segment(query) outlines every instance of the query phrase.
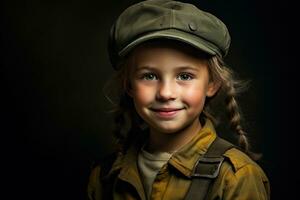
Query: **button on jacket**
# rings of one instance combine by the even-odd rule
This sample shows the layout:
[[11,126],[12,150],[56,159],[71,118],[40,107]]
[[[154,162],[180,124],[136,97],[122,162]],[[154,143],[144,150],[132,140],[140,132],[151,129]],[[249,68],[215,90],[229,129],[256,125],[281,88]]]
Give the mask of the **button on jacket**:
[[[270,198],[270,188],[268,179],[261,168],[245,154],[236,148],[232,148],[224,153],[226,160],[221,167],[219,176],[215,179],[208,195],[208,200],[216,200],[218,199],[231,200],[235,199],[240,200],[265,200]],[[206,120],[205,126],[199,132],[190,142],[173,154],[168,163],[164,165],[158,173],[152,186],[151,200],[183,200],[191,184],[191,175],[197,161],[207,150],[216,137],[216,132],[210,120]],[[147,200],[137,165],[137,158],[140,147],[133,145],[126,154],[117,157],[105,179],[112,183],[112,198],[115,200],[138,200],[136,199]],[[103,199],[102,196],[108,190],[103,190],[103,184],[100,180],[100,176],[101,166],[99,165],[92,169],[88,186],[88,196],[89,200],[98,200]]]

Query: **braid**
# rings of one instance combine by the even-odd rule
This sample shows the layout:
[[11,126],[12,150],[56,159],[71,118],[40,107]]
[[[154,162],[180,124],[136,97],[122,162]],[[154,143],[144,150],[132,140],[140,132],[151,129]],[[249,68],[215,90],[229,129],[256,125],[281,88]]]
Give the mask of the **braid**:
[[125,153],[128,149],[137,136],[138,132],[141,136],[141,133],[148,127],[145,127],[143,122],[136,112],[134,108],[133,107],[133,103],[129,96],[127,94],[123,94],[125,95],[121,97],[118,107],[115,109],[114,114],[114,118],[115,126],[113,132],[116,139],[117,150],[121,153]]
[[221,83],[221,89],[225,97],[225,102],[228,114],[229,121],[230,127],[238,136],[238,143],[241,149],[247,154],[254,160],[259,160],[262,155],[254,153],[250,151],[250,145],[248,141],[247,134],[242,127],[241,122],[241,115],[239,107],[236,98],[237,94],[243,91],[246,87],[248,83],[239,81],[234,79],[233,73],[230,69],[226,67],[222,59],[216,56],[214,56],[208,60],[208,63],[212,81],[215,81]]
[[119,110],[115,113],[114,120],[115,126],[113,132],[115,139],[116,137],[117,150],[118,152],[122,152],[124,151],[123,147],[124,146],[120,144],[123,144],[126,138],[124,134],[122,132],[123,128],[125,125],[125,113],[120,110]]
[[121,154],[126,152],[136,137],[138,133],[140,134],[147,128],[144,122],[138,115],[135,110],[133,101],[127,92],[130,87],[130,84],[128,79],[130,71],[130,67],[127,66],[131,60],[127,60],[122,63],[122,66],[106,84],[103,91],[107,99],[113,106],[112,110],[109,112],[113,114],[114,124],[113,134],[115,139],[116,146],[116,150]]
[[247,153],[249,153],[249,145],[248,140],[246,136],[246,132],[242,129],[241,122],[241,116],[240,114],[238,105],[235,98],[236,94],[235,88],[234,88],[233,84],[229,82],[226,86],[227,90],[226,94],[225,103],[227,104],[227,108],[229,116],[230,125],[231,129],[235,131],[235,133],[237,133],[239,137],[239,144],[242,149]]

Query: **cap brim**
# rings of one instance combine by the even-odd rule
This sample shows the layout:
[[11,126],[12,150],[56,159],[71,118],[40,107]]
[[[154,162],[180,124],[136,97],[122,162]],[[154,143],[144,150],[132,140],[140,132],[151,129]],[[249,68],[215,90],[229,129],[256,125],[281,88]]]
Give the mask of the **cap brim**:
[[219,54],[217,49],[216,48],[215,49],[213,44],[199,37],[189,33],[177,30],[178,29],[169,29],[165,30],[161,30],[149,33],[138,38],[130,43],[126,46],[119,52],[119,56],[123,57],[124,56],[132,50],[138,45],[146,41],[154,39],[162,38],[174,40],[183,42],[188,44],[205,52],[211,55],[214,55]]

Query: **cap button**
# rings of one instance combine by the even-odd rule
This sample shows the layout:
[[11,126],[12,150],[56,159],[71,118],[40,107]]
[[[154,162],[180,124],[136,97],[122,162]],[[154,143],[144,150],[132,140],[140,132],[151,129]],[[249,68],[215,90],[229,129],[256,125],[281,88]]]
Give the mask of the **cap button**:
[[197,27],[195,23],[193,22],[191,22],[187,25],[189,25],[189,29],[192,31],[196,31],[197,29]]

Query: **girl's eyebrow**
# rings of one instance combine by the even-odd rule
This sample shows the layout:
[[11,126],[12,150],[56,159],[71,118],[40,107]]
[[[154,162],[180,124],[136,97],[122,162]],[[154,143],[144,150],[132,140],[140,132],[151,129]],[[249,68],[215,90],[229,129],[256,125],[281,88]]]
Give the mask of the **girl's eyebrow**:
[[188,66],[180,66],[176,67],[176,70],[181,71],[189,70],[196,71],[196,72],[199,71],[199,67],[197,67],[186,65]]
[[142,72],[144,71],[148,72],[159,73],[160,69],[155,67],[152,67],[148,65],[143,65],[141,66],[137,66],[137,68],[133,71],[136,73],[140,73],[142,70]]

